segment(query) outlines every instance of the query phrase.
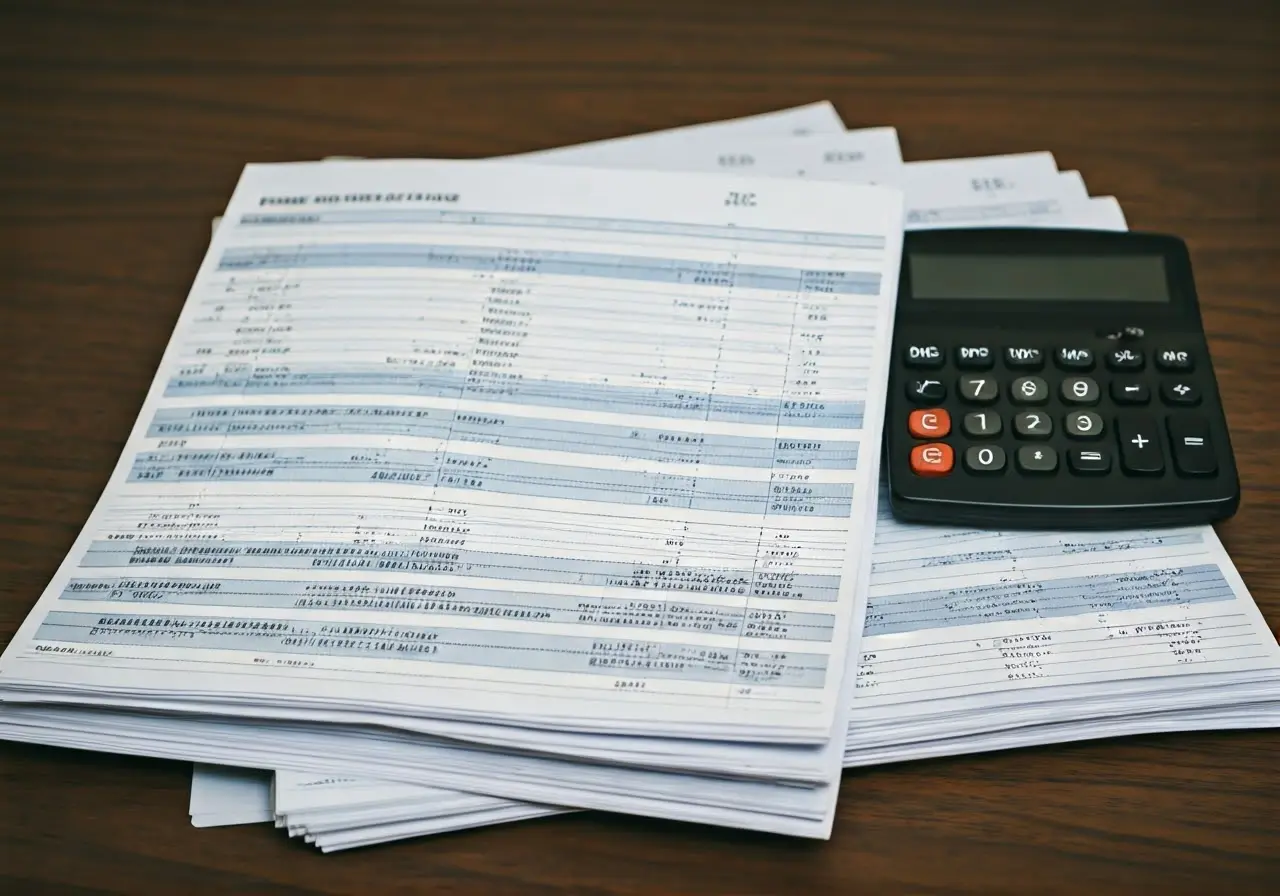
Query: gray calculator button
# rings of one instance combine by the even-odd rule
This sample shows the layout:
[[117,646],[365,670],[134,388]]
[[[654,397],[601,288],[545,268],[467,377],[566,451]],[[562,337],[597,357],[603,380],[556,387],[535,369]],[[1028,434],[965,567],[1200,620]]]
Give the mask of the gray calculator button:
[[1121,405],[1143,405],[1148,403],[1150,399],[1150,390],[1146,384],[1136,380],[1116,379],[1111,382],[1111,395],[1114,402]]
[[967,470],[974,473],[995,473],[1004,469],[1006,461],[1006,456],[1003,448],[998,445],[986,445],[984,446],[971,446],[967,448],[963,456],[963,461]]
[[1011,383],[1010,390],[1011,401],[1018,404],[1039,404],[1044,402],[1048,399],[1049,393],[1048,385],[1042,377],[1032,376],[1024,376],[1016,379]]
[[1101,437],[1103,430],[1103,420],[1099,415],[1091,411],[1074,411],[1067,414],[1065,418],[1065,431],[1071,438],[1090,439]]
[[905,366],[916,369],[934,369],[939,368],[943,365],[945,358],[943,351],[938,345],[930,344],[913,344],[905,347],[903,351],[903,362]]
[[1200,403],[1200,393],[1195,384],[1184,380],[1178,381],[1169,381],[1161,384],[1161,397],[1166,404],[1177,405],[1195,405]]
[[996,379],[990,375],[966,375],[959,378],[957,388],[962,398],[967,402],[983,404],[995,401],[999,393],[999,388]]
[[940,379],[924,378],[907,381],[906,388],[908,398],[917,403],[926,404],[934,404],[945,399],[946,393],[945,387]]
[[1027,346],[1015,346],[1005,348],[1005,364],[1012,369],[1039,370],[1043,365],[1043,353],[1041,349]]
[[1100,395],[1100,390],[1096,381],[1089,377],[1081,376],[1074,376],[1064,379],[1061,385],[1061,396],[1064,403],[1092,405],[1098,402]]
[[969,412],[964,416],[962,426],[966,435],[973,438],[988,438],[998,436],[1002,430],[1002,420],[998,413],[994,411]]
[[955,348],[955,361],[957,368],[969,370],[986,370],[992,368],[994,361],[994,353],[989,346],[971,345],[963,345]]
[[1013,420],[1016,433],[1023,438],[1046,438],[1050,436],[1053,430],[1052,419],[1047,412],[1033,411],[1018,413]]
[[1094,365],[1094,357],[1092,349],[1081,347],[1060,347],[1055,353],[1055,359],[1058,366],[1064,370],[1090,370]]
[[1194,362],[1191,354],[1187,350],[1169,348],[1157,351],[1155,355],[1156,366],[1161,370],[1168,371],[1191,371],[1194,367]]
[[1058,464],[1057,452],[1051,447],[1046,445],[1040,446],[1025,445],[1019,448],[1016,457],[1018,466],[1023,472],[1032,473],[1051,473],[1056,471]]
[[1111,466],[1111,456],[1107,448],[1097,448],[1095,449],[1079,449],[1068,452],[1068,467],[1075,473],[1079,475],[1104,475],[1110,472]]

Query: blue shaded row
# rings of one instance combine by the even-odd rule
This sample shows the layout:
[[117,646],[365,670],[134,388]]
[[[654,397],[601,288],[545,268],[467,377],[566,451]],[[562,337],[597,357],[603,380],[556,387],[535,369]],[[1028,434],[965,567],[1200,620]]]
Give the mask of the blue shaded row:
[[146,434],[154,438],[217,436],[302,436],[350,434],[448,439],[507,447],[623,457],[666,462],[796,470],[856,468],[859,443],[832,439],[791,439],[691,433],[669,430],[424,408],[366,405],[302,405],[294,406],[192,407],[159,409],[153,418]]
[[302,622],[256,618],[167,616],[152,614],[97,614],[55,611],[48,614],[35,634],[36,640],[92,645],[134,645],[244,651],[289,655],[408,660],[498,668],[726,683],[755,683],[806,688],[823,688],[828,658],[821,654],[765,651],[652,642],[628,638],[596,638],[495,630],[358,623]]
[[864,635],[871,636],[995,622],[1053,618],[1098,612],[1130,610],[1228,600],[1235,597],[1217,565],[1204,564],[1180,569],[1084,576],[1027,583],[1003,583],[872,597],[868,605]]
[[357,545],[311,542],[211,541],[174,539],[161,541],[94,540],[81,560],[81,567],[198,566],[214,568],[364,570],[423,573],[502,580],[567,584],[591,587],[609,587],[652,592],[710,593],[832,602],[838,598],[840,576],[765,570],[683,566],[593,559],[539,556],[408,545]]
[[241,215],[238,226],[261,228],[285,226],[373,224],[433,224],[578,230],[586,230],[597,233],[653,234],[725,239],[737,242],[765,242],[867,249],[884,249],[886,241],[884,236],[783,230],[751,227],[711,225],[580,216],[519,213],[467,212],[441,209],[384,208],[380,209],[321,210],[302,212],[257,213]]
[[409,370],[388,365],[369,364],[322,368],[293,365],[229,365],[221,372],[180,373],[170,378],[164,394],[168,397],[271,394],[383,394],[498,402],[517,405],[724,422],[857,429],[863,425],[864,403],[784,398],[759,398],[662,388],[623,387],[605,384],[489,377],[444,370]]
[[323,447],[293,447],[234,450],[172,449],[137,453],[128,480],[132,482],[268,481],[277,482],[364,482],[446,488],[536,497],[744,513],[847,517],[851,511],[853,487],[850,483],[776,482],[718,479],[702,475],[683,475],[535,463],[451,452],[398,449]]
[[75,579],[68,583],[60,596],[61,600],[134,602],[152,605],[185,605],[369,612],[407,612],[516,620],[529,623],[588,624],[762,638],[831,642],[835,616],[828,614],[705,604],[666,598],[609,598],[470,588],[444,587],[372,582],[335,582],[234,579],[180,579],[166,578]]
[[523,273],[727,288],[745,288],[787,293],[804,292],[874,296],[880,293],[881,279],[879,272],[860,272],[727,263],[698,262],[685,259],[571,251],[498,249],[471,245],[437,245],[406,243],[354,243],[340,244],[233,247],[224,251],[217,268],[223,272],[326,268],[420,268],[462,271]]

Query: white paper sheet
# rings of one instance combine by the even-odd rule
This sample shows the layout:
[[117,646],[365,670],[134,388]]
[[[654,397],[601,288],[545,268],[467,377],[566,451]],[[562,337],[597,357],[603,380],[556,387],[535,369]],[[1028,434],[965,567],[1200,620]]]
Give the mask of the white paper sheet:
[[540,162],[615,168],[707,172],[719,171],[740,174],[874,182],[891,177],[903,164],[896,129],[881,127],[799,137],[762,135],[738,130],[728,133],[721,131],[703,134],[699,139],[657,139],[658,135],[645,135],[646,139],[628,138],[520,157]]
[[194,827],[204,827],[237,825],[272,821],[273,815],[270,792],[272,773],[263,771],[202,764],[194,764],[188,814]]
[[607,147],[609,151],[651,148],[658,150],[675,143],[693,148],[703,141],[712,141],[727,137],[754,136],[770,137],[844,133],[844,123],[829,101],[820,101],[811,104],[738,118],[655,131],[570,146],[558,147],[503,157],[507,159],[555,164],[591,165],[596,152]]

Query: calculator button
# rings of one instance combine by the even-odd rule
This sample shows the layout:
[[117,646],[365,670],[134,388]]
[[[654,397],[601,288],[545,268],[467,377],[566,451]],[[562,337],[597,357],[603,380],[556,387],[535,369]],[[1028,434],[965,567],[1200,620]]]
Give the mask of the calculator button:
[[1100,396],[1100,390],[1096,381],[1089,377],[1077,376],[1064,379],[1060,388],[1061,397],[1064,402],[1070,404],[1082,404],[1089,405],[1096,404]]
[[934,404],[944,399],[946,395],[946,388],[939,379],[920,379],[908,381],[906,385],[906,390],[908,398],[918,403]]
[[1024,347],[1007,347],[1004,352],[1006,366],[1015,369],[1038,370],[1043,366],[1043,353],[1040,348]]
[[1192,383],[1184,381],[1166,381],[1161,384],[1161,398],[1168,405],[1191,406],[1198,405],[1201,399],[1200,390]]
[[910,466],[917,475],[929,477],[946,475],[952,470],[954,463],[954,453],[952,447],[944,443],[930,443],[923,445],[919,445],[913,448],[910,454]]
[[998,445],[988,445],[986,446],[971,446],[966,449],[963,458],[964,465],[970,472],[979,474],[1000,472],[1004,469],[1006,462],[1006,456],[1003,448]]
[[1014,419],[1014,425],[1017,435],[1024,438],[1048,438],[1053,432],[1052,418],[1046,412],[1024,412],[1016,415]]
[[1068,465],[1072,472],[1081,475],[1100,475],[1108,473],[1111,468],[1111,455],[1105,448],[1096,449],[1076,449],[1068,452]]
[[908,430],[913,437],[923,439],[934,439],[946,436],[950,431],[951,424],[949,414],[945,409],[935,408],[933,409],[919,409],[911,411],[908,421]]
[[1101,437],[1103,432],[1103,420],[1099,415],[1091,411],[1074,411],[1065,415],[1064,428],[1068,436],[1079,439],[1092,439]]
[[916,369],[933,369],[940,368],[944,361],[944,353],[938,345],[923,345],[913,344],[906,347],[903,353],[903,363],[908,367]]
[[1121,466],[1127,473],[1145,475],[1158,475],[1164,471],[1164,463],[1155,419],[1147,415],[1121,415],[1117,420],[1117,436],[1121,459]]
[[957,385],[958,392],[964,400],[971,403],[986,404],[993,402],[998,398],[999,391],[998,384],[995,378],[991,376],[966,375],[959,377]]
[[1053,447],[1024,445],[1018,449],[1016,457],[1018,466],[1023,472],[1032,473],[1052,473],[1057,470],[1058,463],[1057,454]]
[[1048,386],[1044,379],[1034,376],[1016,378],[1010,385],[1010,396],[1012,401],[1017,404],[1041,404],[1048,400],[1049,392]]
[[1216,458],[1211,443],[1207,421],[1203,417],[1180,414],[1167,419],[1167,424],[1172,450],[1174,465],[1180,474],[1187,476],[1211,476],[1217,472]]
[[958,368],[969,370],[983,370],[990,369],[994,362],[994,355],[989,346],[958,346],[955,351],[955,363]]
[[1110,388],[1112,398],[1117,404],[1126,405],[1146,405],[1150,399],[1150,393],[1148,387],[1143,383],[1137,381],[1116,379],[1112,381]]
[[1193,358],[1188,351],[1176,349],[1163,349],[1156,352],[1154,358],[1157,368],[1163,371],[1191,371],[1194,366]]
[[1108,368],[1114,371],[1134,371],[1141,370],[1145,364],[1145,356],[1141,350],[1133,348],[1118,348],[1107,352],[1106,361]]
[[1095,362],[1093,350],[1087,348],[1071,347],[1061,347],[1055,353],[1055,360],[1058,367],[1064,370],[1089,370],[1093,368]]
[[965,434],[972,438],[991,438],[999,435],[1002,430],[1002,420],[998,413],[991,411],[980,411],[966,414],[963,419],[962,426]]

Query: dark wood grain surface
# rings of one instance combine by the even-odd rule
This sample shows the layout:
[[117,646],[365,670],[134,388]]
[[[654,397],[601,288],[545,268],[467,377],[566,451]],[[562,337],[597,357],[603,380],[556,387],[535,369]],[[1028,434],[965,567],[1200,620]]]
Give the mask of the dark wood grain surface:
[[[221,3],[4,2],[0,5],[0,639],[8,641],[74,539],[117,459],[207,242],[209,219],[223,208],[243,164],[331,155],[470,157],[516,152],[831,99],[850,126],[896,124],[908,159],[1052,149],[1062,169],[1079,168],[1095,195],[1118,195],[1133,227],[1177,232],[1189,241],[1243,480],[1243,509],[1220,532],[1269,621],[1280,624],[1280,430],[1279,215],[1280,135],[1277,4],[1148,2],[685,2]],[[188,765],[0,743],[0,890],[9,893],[775,893],[1280,892],[1280,733],[1248,732],[1150,737],[1051,747],[846,772],[833,840],[824,844],[598,814],[530,822],[324,857],[264,826],[195,831],[187,822]]]

